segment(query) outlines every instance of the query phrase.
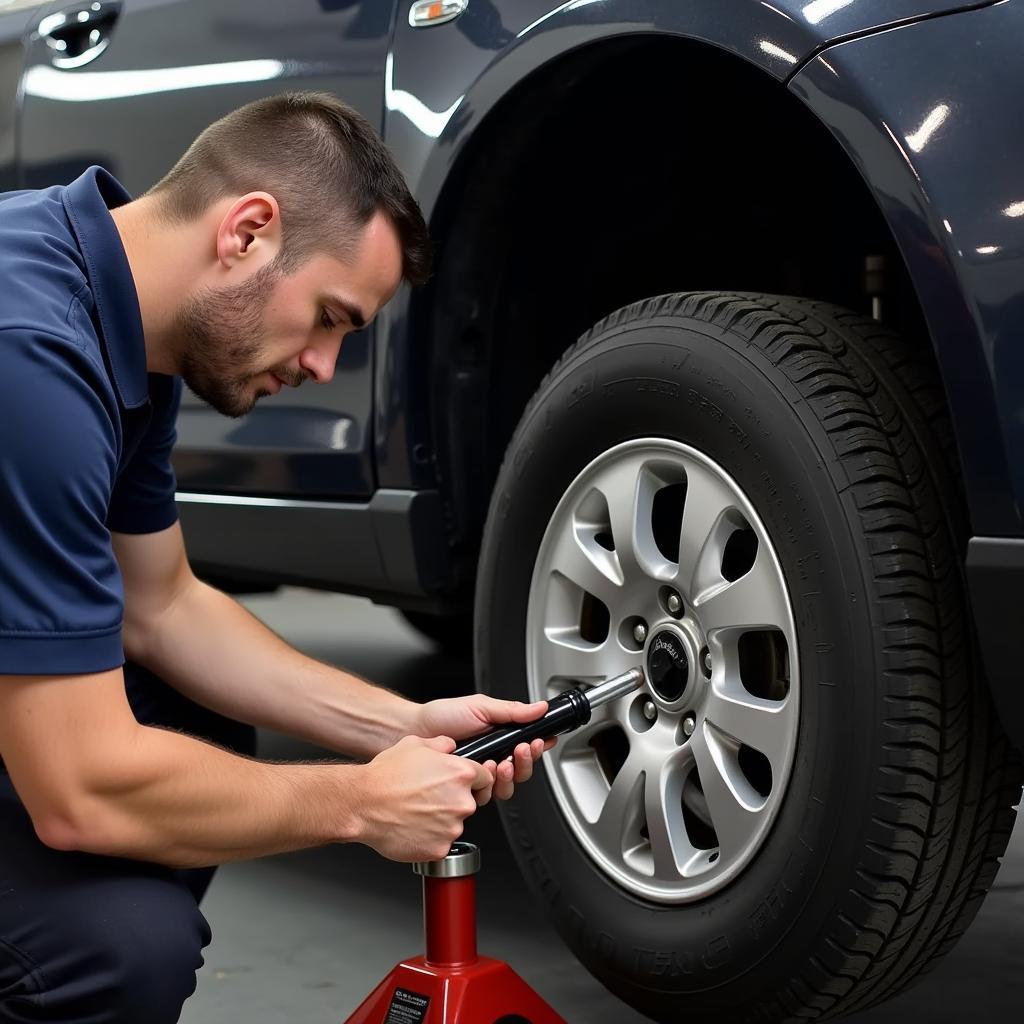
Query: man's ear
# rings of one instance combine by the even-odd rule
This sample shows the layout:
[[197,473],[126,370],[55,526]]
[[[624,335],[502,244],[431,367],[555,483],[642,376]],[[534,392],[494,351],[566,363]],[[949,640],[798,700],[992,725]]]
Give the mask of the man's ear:
[[255,257],[260,264],[268,263],[277,255],[281,245],[281,223],[278,203],[271,194],[263,192],[251,192],[234,201],[221,219],[217,234],[217,256],[221,264],[228,268]]

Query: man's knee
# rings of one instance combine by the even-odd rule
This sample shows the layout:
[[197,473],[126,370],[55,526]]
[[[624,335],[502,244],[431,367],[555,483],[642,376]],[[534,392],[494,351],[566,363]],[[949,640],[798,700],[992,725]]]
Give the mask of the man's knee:
[[62,955],[41,968],[45,987],[42,1003],[55,1020],[85,1021],[107,1024],[174,1024],[179,1018],[182,1005],[196,987],[196,971],[203,965],[202,949],[210,939],[209,928],[191,895],[182,885],[162,878],[137,879],[107,896],[89,915],[79,915],[64,929]]
[[107,993],[103,1000],[109,1007],[111,1024],[145,1021],[149,1024],[172,1024],[178,1021],[183,1003],[193,994],[196,986],[196,972],[203,965],[202,949],[208,940],[205,921],[189,896],[183,898],[188,903],[181,914],[153,920],[147,930],[127,930],[106,943],[104,952],[107,958],[103,988]]

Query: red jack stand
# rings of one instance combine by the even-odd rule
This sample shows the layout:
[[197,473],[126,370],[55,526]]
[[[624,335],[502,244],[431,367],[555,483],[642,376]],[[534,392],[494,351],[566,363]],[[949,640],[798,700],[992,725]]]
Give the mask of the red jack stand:
[[503,961],[477,955],[475,875],[480,865],[480,851],[475,845],[458,841],[442,861],[415,863],[413,871],[423,876],[425,942],[426,954],[399,963],[344,1024],[566,1024],[565,1020],[555,1012]]

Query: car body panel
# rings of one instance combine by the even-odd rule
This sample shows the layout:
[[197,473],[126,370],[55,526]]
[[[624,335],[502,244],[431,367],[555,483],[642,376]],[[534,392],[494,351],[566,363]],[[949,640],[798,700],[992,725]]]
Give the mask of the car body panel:
[[339,579],[345,580],[345,590],[388,602],[416,606],[417,600],[442,588],[448,571],[447,549],[436,541],[443,531],[443,512],[437,492],[378,489],[367,503],[315,501],[178,491],[178,506],[186,531],[190,561],[212,576],[232,581],[287,582],[326,589],[337,589]]
[[[201,130],[218,117],[250,100],[291,88],[322,90],[341,95],[380,129],[382,120],[380,78],[393,26],[390,3],[358,4],[348,0],[289,0],[289,4],[254,4],[246,0],[125,0],[104,54],[84,67],[66,70],[52,66],[53,52],[37,34],[28,41],[21,116],[20,165],[22,184],[28,188],[68,181],[90,163],[104,164],[136,195],[161,178]],[[346,340],[331,384],[286,392],[272,403],[261,403],[242,424],[220,419],[187,392],[183,400],[174,464],[183,490],[367,499],[376,487],[372,461],[370,413],[374,361],[372,329]],[[51,12],[73,9],[59,3],[37,13],[34,25]]]

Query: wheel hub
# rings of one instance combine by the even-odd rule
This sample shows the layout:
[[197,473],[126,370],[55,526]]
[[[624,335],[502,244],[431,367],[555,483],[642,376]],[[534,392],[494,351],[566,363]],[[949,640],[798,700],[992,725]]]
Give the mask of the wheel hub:
[[687,652],[687,645],[681,631],[671,625],[659,629],[654,633],[647,649],[646,666],[648,681],[655,694],[669,705],[674,705],[684,697],[690,681],[691,665]]

